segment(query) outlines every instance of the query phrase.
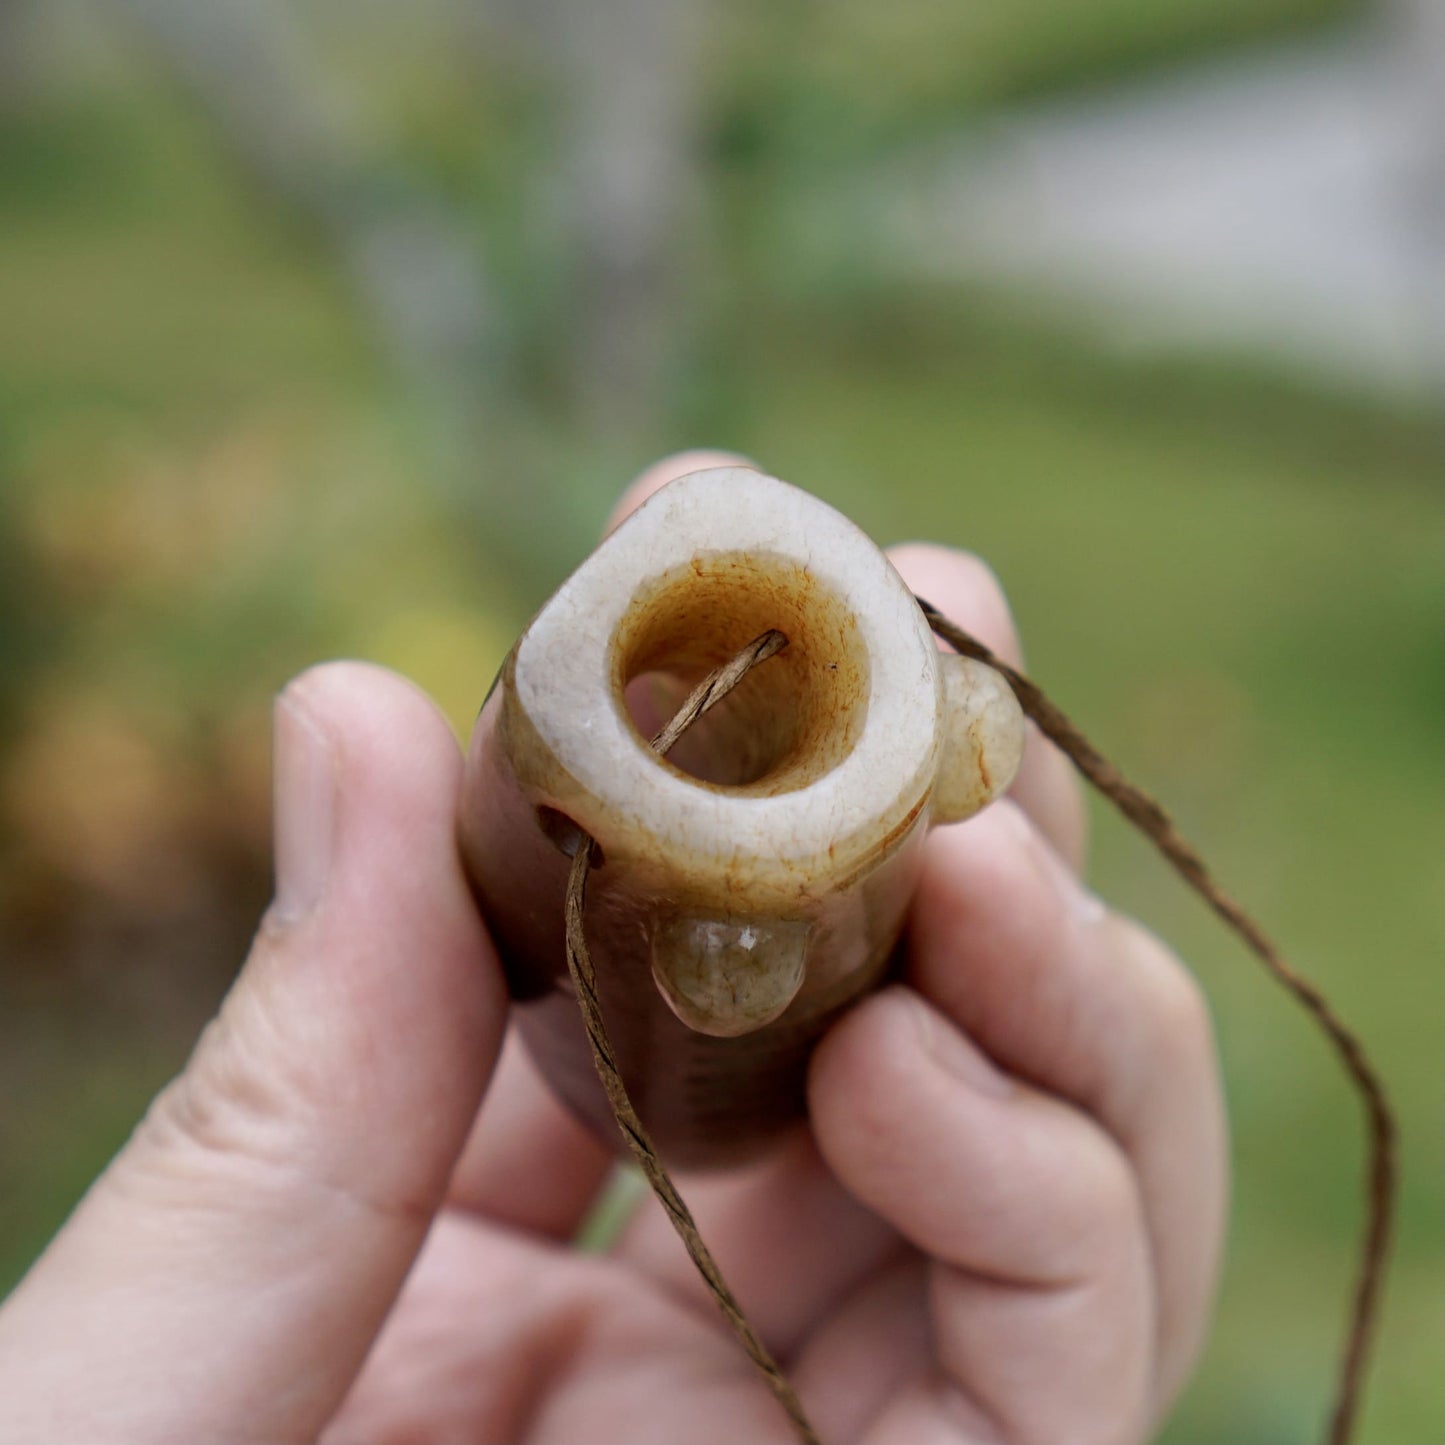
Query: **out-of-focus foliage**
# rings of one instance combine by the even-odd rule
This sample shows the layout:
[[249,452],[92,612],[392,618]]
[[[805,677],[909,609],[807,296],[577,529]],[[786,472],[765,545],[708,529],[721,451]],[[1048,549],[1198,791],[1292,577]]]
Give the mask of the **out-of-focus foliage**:
[[917,0],[883,5],[860,0],[828,5],[779,6],[749,0],[729,7],[727,32],[735,63],[724,89],[739,137],[748,136],[759,150],[777,151],[799,141],[815,154],[826,148],[855,148],[860,138],[878,145],[917,134],[921,124],[955,122],[961,112],[1050,91],[1105,84],[1143,66],[1242,45],[1253,39],[1275,40],[1297,28],[1327,22],[1356,10],[1349,0],[1166,0],[1145,6],[1118,0],[1083,6],[1064,0],[995,0],[963,5]]
[[[386,348],[324,230],[256,180],[206,110],[134,31],[89,19],[65,64],[0,109],[0,1089],[0,1287],[16,1277],[185,1051],[240,956],[267,888],[269,698],[309,661],[346,652],[400,668],[434,694],[463,734],[508,644],[632,470],[689,442],[733,446],[842,507],[882,541],[925,535],[982,552],[1009,587],[1037,674],[1112,755],[1168,800],[1232,885],[1362,1027],[1401,1099],[1405,1125],[1406,1209],[1367,1440],[1437,1439],[1445,1272],[1439,1240],[1440,875],[1439,458],[1432,419],[1310,391],[1237,358],[1194,366],[1113,355],[1024,298],[906,287],[860,250],[813,245],[797,194],[998,99],[1065,83],[1098,84],[1135,64],[1331,16],[1335,0],[772,7],[750,2],[716,17],[697,69],[699,190],[684,308],[648,408],[615,427],[588,409],[576,362],[575,247],[547,187],[558,162],[557,77],[547,72],[543,32],[484,18],[458,32],[371,7],[363,24],[318,26],[331,61],[363,83],[371,129],[449,203],[498,303],[497,369],[458,381],[449,414]],[[1217,1003],[1235,1127],[1238,1180],[1230,1271],[1213,1348],[1168,1438],[1252,1441],[1312,1437],[1334,1356],[1357,1220],[1358,1118],[1323,1048],[1235,947],[1118,826],[1099,818],[1095,882],[1182,948]]]

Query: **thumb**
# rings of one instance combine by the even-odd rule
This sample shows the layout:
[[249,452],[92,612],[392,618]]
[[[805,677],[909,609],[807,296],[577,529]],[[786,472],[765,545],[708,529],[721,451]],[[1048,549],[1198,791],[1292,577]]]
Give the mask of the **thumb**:
[[180,1077],[171,1084],[0,1313],[0,1439],[293,1439],[314,1436],[348,1389],[420,1246],[467,1133],[499,1044],[506,1004],[499,969],[461,873],[453,837],[461,758],[444,720],[419,691],[382,669],[335,663],[303,675],[279,698],[276,709],[276,898],[235,986]]

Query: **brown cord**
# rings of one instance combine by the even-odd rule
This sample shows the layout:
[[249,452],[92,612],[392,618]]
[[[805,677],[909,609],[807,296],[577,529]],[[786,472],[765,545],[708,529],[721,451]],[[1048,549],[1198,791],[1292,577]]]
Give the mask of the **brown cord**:
[[1026,715],[1065,753],[1084,777],[1151,841],[1183,879],[1244,942],[1279,983],[1294,996],[1327,1035],[1366,1107],[1370,1146],[1366,1217],[1345,1342],[1327,1434],[1328,1445],[1346,1445],[1351,1438],[1379,1308],[1392,1222],[1395,1188],[1395,1124],[1384,1086],[1358,1037],[1344,1024],[1319,989],[1290,966],[1245,910],[1221,889],[1198,854],[1179,834],[1168,814],[1153,798],[1124,779],[1038,686],[921,598],[917,601],[934,632],[961,653],[994,668],[1008,681]]
[[[798,1397],[735,1298],[701,1236],[693,1216],[664,1167],[626,1092],[602,1017],[595,970],[586,944],[584,922],[586,887],[595,847],[594,841],[583,832],[568,878],[565,902],[566,955],[597,1072],[629,1148],[733,1332],[789,1418],[801,1445],[821,1445]],[[777,630],[765,632],[696,687],[673,718],[650,742],[654,750],[664,755],[688,727],[739,684],[749,671],[787,646],[787,638]]]
[[[1384,1088],[1358,1037],[1343,1023],[1319,989],[1287,964],[1253,919],[1215,881],[1202,859],[1180,835],[1162,805],[1126,780],[1037,685],[920,597],[919,604],[933,631],[962,654],[983,662],[1005,677],[1025,713],[1093,785],[1145,836],[1327,1034],[1365,1105],[1371,1142],[1365,1229],[1327,1438],[1329,1445],[1349,1445],[1378,1314],[1392,1221],[1395,1189],[1395,1123]],[[732,1294],[627,1096],[602,1018],[595,973],[586,944],[584,926],[586,884],[596,845],[584,833],[568,877],[565,911],[567,957],[597,1071],[629,1147],[727,1321],[785,1411],[803,1445],[820,1445],[799,1399]],[[756,666],[788,645],[785,635],[775,630],[763,634],[691,693],[671,722],[652,739],[652,748],[664,755],[693,722],[730,692]]]

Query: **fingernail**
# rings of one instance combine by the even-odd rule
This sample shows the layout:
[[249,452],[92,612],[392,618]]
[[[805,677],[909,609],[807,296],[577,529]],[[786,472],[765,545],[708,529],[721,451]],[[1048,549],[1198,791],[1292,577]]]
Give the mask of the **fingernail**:
[[296,700],[283,693],[276,701],[273,716],[274,753],[273,780],[275,895],[270,915],[280,922],[297,922],[318,907],[324,893],[331,862],[335,789],[334,755],[329,737]]
[[947,1073],[973,1089],[996,1098],[1008,1098],[1013,1092],[1013,1083],[984,1053],[953,1025],[911,990],[900,988],[896,991],[907,1003],[925,1055]]

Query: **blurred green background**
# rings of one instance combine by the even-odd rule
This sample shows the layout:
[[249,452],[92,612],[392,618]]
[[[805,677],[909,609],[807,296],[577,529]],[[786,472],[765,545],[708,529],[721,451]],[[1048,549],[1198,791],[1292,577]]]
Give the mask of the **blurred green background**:
[[[1190,346],[1120,327],[1061,288],[972,266],[904,265],[888,215],[897,168],[941,141],[982,136],[1032,107],[1089,106],[1199,67],[1351,40],[1374,22],[1345,0],[1193,0],[804,6],[586,3],[269,6],[135,0],[108,8],[0,2],[0,1292],[14,1282],[180,1061],[235,970],[268,893],[269,699],[294,671],[336,653],[374,658],[418,679],[464,733],[504,652],[532,609],[581,557],[616,491],[652,458],[686,444],[733,447],[838,505],[881,541],[933,537],[986,555],[1010,592],[1037,676],[1123,768],[1165,799],[1220,873],[1363,1032],[1397,1095],[1404,1134],[1404,1210],[1364,1440],[1396,1444],[1442,1439],[1445,1282],[1442,1219],[1440,444],[1430,388],[1309,366],[1244,336]],[[1171,940],[1198,970],[1217,1008],[1234,1124],[1236,1186],[1228,1273],[1211,1351],[1165,1435],[1173,1441],[1286,1441],[1316,1436],[1336,1355],[1359,1218],[1360,1119],[1330,1055],[1296,1011],[1133,837],[1096,811],[1096,886]]]

